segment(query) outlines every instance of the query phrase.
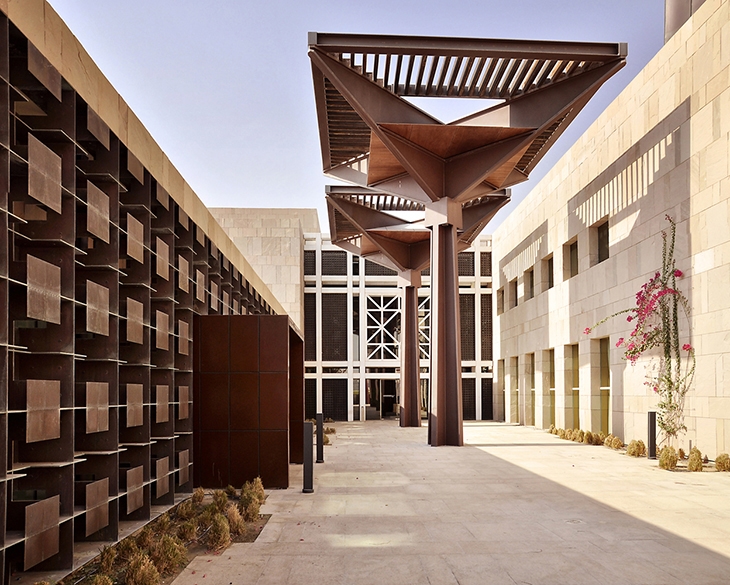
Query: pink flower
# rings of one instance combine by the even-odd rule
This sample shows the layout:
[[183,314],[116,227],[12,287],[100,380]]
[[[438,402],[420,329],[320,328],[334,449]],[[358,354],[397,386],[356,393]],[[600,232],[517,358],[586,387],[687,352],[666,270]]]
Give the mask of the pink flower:
[[690,344],[686,343],[681,348],[685,351],[690,351],[692,350],[692,346]]
[[591,328],[587,327],[587,329],[586,327],[583,333],[586,335],[590,334],[591,332]]
[[622,337],[620,338],[619,338],[616,344],[616,347],[620,347],[623,343],[624,342],[624,338]]
[[683,272],[681,270],[677,269],[675,269],[674,274],[675,277],[679,278],[683,276]]
[[633,316],[628,316],[627,319],[628,323],[629,322],[633,321]]

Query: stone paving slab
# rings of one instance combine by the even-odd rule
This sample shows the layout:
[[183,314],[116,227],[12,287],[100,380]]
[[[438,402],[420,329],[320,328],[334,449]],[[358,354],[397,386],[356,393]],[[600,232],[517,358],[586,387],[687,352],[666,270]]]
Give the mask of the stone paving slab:
[[392,420],[334,424],[338,431],[325,451],[325,463],[315,466],[314,494],[301,493],[302,466],[291,466],[291,489],[271,491],[261,512],[273,515],[255,543],[235,544],[219,556],[200,555],[175,580],[174,585],[421,585],[570,585],[727,585],[730,581],[730,473],[668,472],[658,469],[656,461],[630,458],[606,448],[569,442],[535,429],[497,423],[465,423],[465,448],[427,446],[426,429],[401,429]]

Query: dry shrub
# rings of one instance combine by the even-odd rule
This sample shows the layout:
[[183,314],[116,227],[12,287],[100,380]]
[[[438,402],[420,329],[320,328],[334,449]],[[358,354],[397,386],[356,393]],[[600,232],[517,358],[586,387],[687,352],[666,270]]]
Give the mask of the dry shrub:
[[91,581],[91,585],[113,585],[113,581],[108,575],[102,574],[96,574]]
[[330,417],[326,417],[324,420],[325,423],[334,423],[334,420],[331,418]]
[[198,528],[202,531],[206,530],[213,524],[213,519],[218,512],[215,504],[211,503],[212,504],[208,504],[198,516],[197,520]]
[[233,504],[229,504],[225,512],[226,518],[228,522],[231,534],[234,535],[238,535],[242,533],[245,527],[245,522],[237,506]]
[[336,434],[336,429],[333,427],[325,427],[324,429],[324,433],[327,434]]
[[678,459],[678,455],[674,448],[670,446],[666,446],[661,449],[659,460],[659,467],[663,469],[670,470],[675,470],[677,465]]
[[259,475],[253,481],[253,490],[260,504],[264,504],[266,496],[263,484]]
[[112,571],[117,554],[116,548],[111,546],[105,546],[100,550],[99,561],[99,567],[100,571],[104,574],[108,574]]
[[560,439],[566,439],[567,437],[567,435],[566,430],[561,428],[560,430],[559,428],[557,434]]
[[324,434],[326,435],[323,435],[323,445],[327,445],[331,443],[331,442],[328,435]]
[[595,444],[599,445],[603,445],[607,437],[606,433],[602,431],[600,431],[597,436],[596,442]]
[[231,498],[235,498],[238,497],[238,493],[235,487],[229,484],[225,489],[226,494]]
[[181,520],[188,520],[194,517],[196,512],[196,507],[191,498],[182,502],[178,505],[176,509],[176,513],[177,517]]
[[606,436],[603,442],[604,446],[611,447],[614,436],[611,434],[610,434]]
[[166,533],[170,530],[172,525],[172,521],[168,513],[164,513],[158,517],[153,526],[154,534],[158,535]]
[[252,501],[240,512],[243,518],[246,522],[253,522],[257,520],[259,516],[260,510],[260,505],[258,500]]
[[202,487],[198,487],[193,491],[192,500],[193,504],[198,505],[199,505],[203,502],[205,494],[204,490]]
[[154,564],[147,554],[143,552],[139,552],[130,559],[125,578],[126,585],[159,585],[160,581],[160,576]]
[[183,565],[187,559],[187,548],[177,537],[164,534],[155,543],[150,552],[151,559],[160,575],[170,574],[177,568]]
[[140,550],[137,544],[136,539],[132,538],[125,538],[116,546],[117,555],[121,561],[126,562],[130,561],[130,559],[140,552]]
[[573,439],[574,442],[578,442],[582,443],[584,439],[585,433],[581,430],[576,431],[578,432],[574,432]]
[[703,464],[702,455],[699,449],[694,446],[690,451],[687,467],[689,471],[696,472],[701,472],[703,469]]
[[141,550],[145,551],[150,549],[154,541],[154,534],[152,529],[150,525],[146,525],[140,532],[137,537],[136,540],[137,545]]
[[584,434],[582,442],[585,444],[592,445],[594,440],[593,437],[593,433],[590,431],[586,431]]
[[46,581],[38,581],[40,582],[35,582],[34,585],[50,585],[50,582]]
[[556,430],[556,428],[554,424],[551,424],[549,428],[548,429],[548,433],[553,434],[555,434]]
[[228,503],[228,496],[225,491],[221,490],[215,490],[213,493],[213,503],[219,513],[223,513]]
[[647,453],[645,443],[641,440],[631,440],[627,447],[626,454],[633,457],[644,457]]
[[207,540],[208,548],[215,551],[222,550],[229,546],[231,541],[230,534],[230,529],[227,520],[222,514],[219,513],[214,516]]
[[717,471],[730,471],[730,456],[726,453],[721,453],[716,457],[715,464]]
[[611,444],[611,447],[616,450],[623,448],[624,444],[622,440],[618,437],[613,437]]
[[178,530],[178,538],[184,542],[188,542],[194,540],[196,536],[197,530],[197,523],[195,519],[189,519],[179,525]]

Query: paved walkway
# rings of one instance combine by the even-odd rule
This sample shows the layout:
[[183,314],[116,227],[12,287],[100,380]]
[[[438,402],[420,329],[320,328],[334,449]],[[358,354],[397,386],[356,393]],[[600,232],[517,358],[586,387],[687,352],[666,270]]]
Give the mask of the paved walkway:
[[200,556],[176,580],[174,585],[392,585],[464,585],[509,584],[557,585],[690,584],[730,584],[730,473],[671,473],[657,469],[656,462],[630,458],[604,448],[571,443],[535,429],[492,423],[466,423],[465,430],[466,448],[426,446],[426,429],[399,429],[394,422],[370,421],[366,423],[338,423],[333,443],[325,448],[325,463],[315,466],[315,494],[301,494],[301,466],[292,466],[292,488],[272,492],[261,512],[274,514],[255,543],[234,545],[220,556]]

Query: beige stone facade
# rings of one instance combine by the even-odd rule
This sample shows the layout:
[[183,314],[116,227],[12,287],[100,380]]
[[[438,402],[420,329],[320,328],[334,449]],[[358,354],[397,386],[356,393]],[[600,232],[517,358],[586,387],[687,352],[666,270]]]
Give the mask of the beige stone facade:
[[[662,231],[667,228],[666,214],[677,220],[676,266],[686,274],[677,284],[689,300],[692,312],[690,327],[683,333],[697,350],[697,372],[685,406],[687,432],[679,442],[686,450],[689,441],[711,456],[730,451],[730,174],[730,2],[707,0],[493,234],[497,295],[496,339],[499,344],[497,381],[506,420],[535,425],[610,431],[627,441],[647,437],[647,412],[656,407],[656,395],[644,385],[648,360],[629,366],[615,342],[630,333],[632,326],[623,319],[613,319],[586,336],[583,331],[606,316],[635,304],[635,293],[661,265]],[[599,231],[608,223],[608,259],[598,262]],[[601,367],[601,354],[608,355],[608,367]]]

